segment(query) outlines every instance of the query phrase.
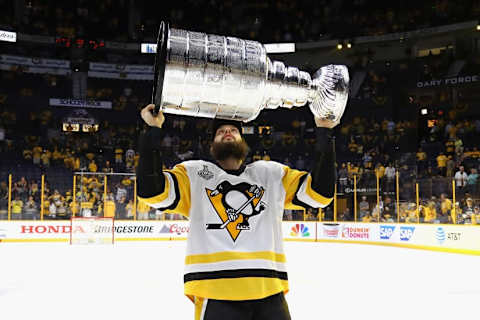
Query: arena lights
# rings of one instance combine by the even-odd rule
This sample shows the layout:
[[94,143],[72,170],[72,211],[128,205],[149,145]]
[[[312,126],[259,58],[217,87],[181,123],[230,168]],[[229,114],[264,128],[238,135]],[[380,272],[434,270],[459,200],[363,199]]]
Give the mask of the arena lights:
[[337,50],[342,50],[344,48],[351,49],[353,47],[353,43],[350,41],[347,41],[343,42],[339,42],[337,45]]
[[477,24],[476,29],[478,31],[480,31],[480,24]]
[[427,115],[428,113],[428,109],[427,108],[423,108],[419,111],[421,111],[421,115]]

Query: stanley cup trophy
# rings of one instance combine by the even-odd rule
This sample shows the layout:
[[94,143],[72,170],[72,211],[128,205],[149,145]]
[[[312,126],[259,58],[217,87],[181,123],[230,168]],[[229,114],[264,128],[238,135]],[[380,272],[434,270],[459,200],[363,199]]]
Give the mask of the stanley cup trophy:
[[312,112],[317,117],[338,122],[343,114],[347,102],[349,89],[349,75],[345,65],[330,65],[320,68],[311,79],[309,74],[294,67],[285,66],[282,62],[269,60],[265,48],[261,43],[232,37],[226,37],[171,28],[162,21],[159,31],[155,64],[155,75],[152,102],[156,106],[154,111],[189,116],[227,119],[247,122],[256,118],[262,109],[290,108],[304,105],[308,102]]

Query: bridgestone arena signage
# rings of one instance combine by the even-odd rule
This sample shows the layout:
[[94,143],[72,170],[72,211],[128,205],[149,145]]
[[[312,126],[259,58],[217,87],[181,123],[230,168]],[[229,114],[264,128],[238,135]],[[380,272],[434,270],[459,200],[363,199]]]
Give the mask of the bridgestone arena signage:
[[456,77],[441,79],[436,79],[427,81],[417,82],[417,88],[426,88],[447,85],[455,85],[471,83],[478,82],[479,80],[479,76],[477,75],[471,75],[469,76]]

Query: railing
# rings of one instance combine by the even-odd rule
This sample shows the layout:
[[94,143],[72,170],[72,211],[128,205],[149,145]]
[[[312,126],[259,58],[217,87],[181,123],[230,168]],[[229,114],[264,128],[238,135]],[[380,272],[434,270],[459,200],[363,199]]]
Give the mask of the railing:
[[[478,201],[478,186],[455,187],[455,182],[451,178],[439,177],[418,180],[414,175],[403,175],[401,180],[397,171],[395,178],[379,177],[375,171],[368,171],[360,175],[353,175],[346,181],[340,181],[335,187],[334,199],[328,207],[321,209],[295,210],[285,210],[283,218],[287,221],[345,221],[379,223],[434,223],[475,224],[480,223],[480,208],[474,204]],[[111,217],[122,220],[184,220],[185,218],[177,214],[166,214],[139,202],[136,195],[137,187],[135,175],[131,173],[99,173],[75,172],[71,177],[71,182],[47,181],[45,175],[41,176],[39,192],[21,191],[12,185],[12,174],[8,176],[8,192],[0,194],[0,220],[34,220],[69,219],[73,216],[92,216]],[[465,205],[461,206],[459,201],[464,201]]]

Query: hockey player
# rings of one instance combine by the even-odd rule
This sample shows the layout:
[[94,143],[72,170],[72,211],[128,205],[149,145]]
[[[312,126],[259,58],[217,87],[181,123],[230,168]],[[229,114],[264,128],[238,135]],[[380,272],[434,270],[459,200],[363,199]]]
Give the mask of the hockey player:
[[213,123],[213,139],[210,152],[214,161],[192,160],[179,163],[171,170],[162,170],[162,160],[160,144],[162,136],[162,128],[165,118],[163,114],[152,114],[155,105],[151,104],[142,109],[141,116],[150,127],[140,139],[139,148],[140,154],[139,165],[137,169],[138,193],[140,200],[166,213],[179,213],[190,219],[190,230],[187,242],[184,276],[184,293],[195,303],[195,319],[210,320],[220,319],[225,320],[280,320],[291,319],[284,295],[289,289],[282,235],[282,218],[284,209],[298,209],[327,206],[333,198],[335,178],[335,154],[331,137],[331,130],[337,123],[316,118],[316,144],[313,169],[309,172],[295,170],[274,161],[257,161],[250,164],[244,163],[249,149],[242,136],[239,122],[215,119]]

